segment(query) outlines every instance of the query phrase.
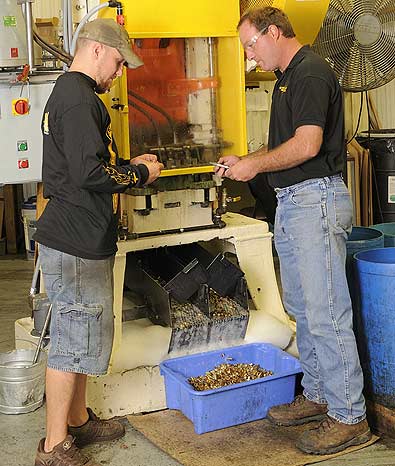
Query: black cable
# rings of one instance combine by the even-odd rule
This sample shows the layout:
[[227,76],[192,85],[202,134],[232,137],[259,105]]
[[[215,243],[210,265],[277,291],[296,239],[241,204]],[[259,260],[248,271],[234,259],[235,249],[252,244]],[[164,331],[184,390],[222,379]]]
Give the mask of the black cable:
[[159,148],[162,145],[160,135],[159,128],[157,124],[151,115],[145,110],[137,104],[129,99],[128,98],[128,102],[130,106],[131,106],[144,115],[151,123],[157,136],[157,142]]
[[71,55],[68,54],[60,49],[56,47],[51,45],[41,38],[37,33],[33,31],[33,37],[35,42],[44,49],[63,62],[68,66],[70,66],[72,59]]
[[171,117],[167,112],[157,105],[129,89],[128,92],[129,96],[133,97],[143,103],[160,113],[165,117],[168,122],[170,127],[173,134],[173,140],[174,144],[177,144],[177,136],[176,134],[174,121]]
[[358,117],[357,124],[355,131],[351,139],[346,142],[347,145],[355,138],[358,132],[361,120],[362,111],[363,107],[363,97],[364,95],[362,91],[360,94],[360,106],[359,113]]
[[[373,161],[372,162],[372,172],[374,185],[375,189],[376,199],[378,209],[381,221],[380,223],[384,223],[384,218],[379,194],[379,190],[376,173],[375,167]],[[367,130],[368,137],[368,141],[367,145],[369,152],[371,158],[371,126],[370,109],[368,95],[367,91],[365,91],[366,101],[368,120],[368,132]]]
[[49,43],[44,39],[34,30],[33,31],[33,37],[38,40],[42,43],[47,47],[52,50],[58,54],[71,61],[72,61],[73,57],[69,54],[68,53],[52,44]]

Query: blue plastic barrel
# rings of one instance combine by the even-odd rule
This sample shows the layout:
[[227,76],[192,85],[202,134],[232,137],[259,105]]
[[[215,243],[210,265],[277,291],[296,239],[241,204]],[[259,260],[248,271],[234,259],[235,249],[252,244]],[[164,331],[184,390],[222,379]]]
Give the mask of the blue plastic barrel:
[[348,238],[347,243],[347,255],[352,256],[353,254],[364,250],[384,247],[384,235],[382,231],[374,228],[374,226],[370,227],[363,227],[353,226],[352,230]]
[[390,222],[388,223],[384,223],[373,225],[370,227],[382,232],[384,235],[384,247],[395,247],[395,222]]
[[357,302],[358,294],[356,288],[354,276],[353,257],[354,254],[361,251],[384,247],[384,234],[380,231],[372,228],[353,226],[352,230],[348,238],[346,245],[347,250],[346,269],[347,280],[354,311],[358,306]]
[[355,277],[357,281],[359,290],[359,308],[356,316],[357,324],[356,335],[365,381],[366,394],[371,400],[391,408],[395,408],[395,301],[394,297],[395,289],[395,248],[383,248],[359,252],[355,256]]

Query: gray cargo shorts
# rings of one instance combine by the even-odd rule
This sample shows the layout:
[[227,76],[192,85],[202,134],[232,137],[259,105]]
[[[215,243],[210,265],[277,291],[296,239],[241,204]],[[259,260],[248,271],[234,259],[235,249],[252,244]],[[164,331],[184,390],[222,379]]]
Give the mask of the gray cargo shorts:
[[95,375],[102,375],[107,372],[112,346],[114,330],[113,305],[113,274],[114,256],[101,260],[90,260],[77,257],[52,249],[40,244],[39,251],[41,259],[41,269],[47,295],[52,305],[52,311],[50,329],[50,343],[47,366],[55,370]]

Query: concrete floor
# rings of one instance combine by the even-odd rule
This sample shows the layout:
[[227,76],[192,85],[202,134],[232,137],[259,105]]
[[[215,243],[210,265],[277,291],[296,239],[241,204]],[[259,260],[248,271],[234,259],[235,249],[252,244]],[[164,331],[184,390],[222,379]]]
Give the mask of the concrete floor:
[[[14,335],[14,322],[19,318],[28,316],[30,312],[27,299],[33,272],[33,263],[22,258],[2,257],[0,263],[0,352],[10,351],[15,348]],[[6,415],[0,414],[0,466],[33,466],[35,453],[39,439],[45,436],[45,405],[34,412],[20,415]],[[85,449],[86,453],[91,455],[100,463],[107,466],[171,466],[180,464],[147,440],[138,432],[131,427],[126,418],[122,418],[126,428],[126,436],[122,439],[106,444],[89,447]],[[324,466],[395,466],[395,440],[381,440],[377,444],[358,452],[320,463]]]

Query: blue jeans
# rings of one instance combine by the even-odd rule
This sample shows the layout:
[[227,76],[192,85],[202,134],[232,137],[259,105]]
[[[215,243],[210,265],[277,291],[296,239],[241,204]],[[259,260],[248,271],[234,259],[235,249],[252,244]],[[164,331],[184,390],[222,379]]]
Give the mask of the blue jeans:
[[51,368],[62,371],[95,375],[101,375],[106,373],[111,354],[114,328],[113,307],[113,272],[114,256],[101,260],[88,260],[77,257],[52,249],[40,244],[39,252],[41,259],[41,266],[46,292],[52,305],[50,332],[50,345],[47,365]]
[[328,414],[339,421],[348,424],[354,424],[365,418],[365,403],[363,395],[363,377],[353,330],[351,301],[347,284],[345,266],[347,237],[352,225],[352,207],[349,194],[341,176],[335,176],[308,180],[289,187],[276,190],[278,202],[274,233],[276,249],[279,255],[284,307],[295,318],[297,327],[297,342],[303,373],[302,383],[305,397],[317,403],[328,403]]

